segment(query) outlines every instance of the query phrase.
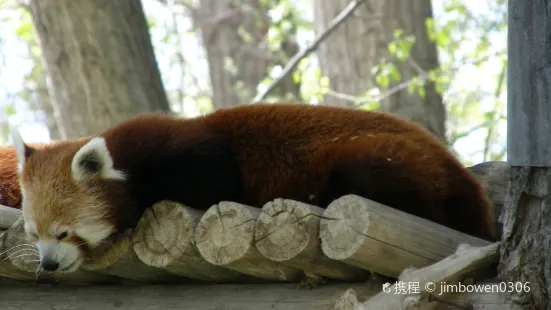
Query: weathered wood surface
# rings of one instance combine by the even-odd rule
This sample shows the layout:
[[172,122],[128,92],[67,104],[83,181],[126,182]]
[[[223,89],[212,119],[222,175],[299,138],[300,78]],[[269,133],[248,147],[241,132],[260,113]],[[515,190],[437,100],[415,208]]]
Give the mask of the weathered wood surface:
[[232,202],[222,202],[208,209],[197,225],[196,234],[196,241],[199,251],[207,261],[215,265],[221,266],[262,279],[285,282],[298,280],[302,275],[300,270],[268,259],[260,253],[254,244],[254,229],[256,220],[261,212],[261,209],[256,208]]
[[187,278],[206,281],[221,282],[238,282],[247,278],[241,273],[209,263],[202,257],[195,245],[195,233],[196,227],[204,212],[170,201],[160,201],[145,211],[134,231],[133,240],[133,248],[137,256],[144,264],[162,269]]
[[37,287],[21,286],[2,287],[2,298],[0,298],[0,309],[8,310],[47,309],[71,309],[88,310],[107,309],[130,310],[138,309],[149,310],[169,309],[206,310],[332,310],[336,299],[351,286],[363,298],[367,298],[380,291],[380,284],[344,284],[326,285],[314,290],[305,290],[297,289],[295,284],[277,283],[279,284],[203,285],[159,285],[137,286],[99,286],[85,287],[41,286]]
[[277,199],[264,205],[255,225],[255,243],[257,248],[263,255],[271,260],[280,262],[287,265],[304,270],[307,274],[314,274],[332,279],[350,281],[366,279],[369,273],[364,270],[327,258],[321,250],[321,241],[319,237],[319,224],[324,210],[318,207],[287,199]]
[[551,121],[551,6],[549,1],[537,0],[526,1],[518,0],[509,0],[508,5],[508,37],[507,100],[508,104],[507,135],[507,158],[511,167],[510,188],[507,194],[503,217],[503,243],[499,268],[499,277],[505,281],[531,282],[531,292],[514,292],[513,299],[528,309],[551,309],[551,272],[551,244],[550,240],[551,232],[551,136],[549,132]]
[[[466,300],[464,294],[450,294],[446,291],[450,289],[449,285],[457,284],[461,282],[465,285],[474,283],[467,275],[480,270],[489,268],[498,261],[499,257],[498,251],[499,243],[494,243],[483,247],[474,247],[464,244],[460,245],[454,254],[432,265],[420,269],[410,268],[405,269],[400,276],[398,282],[389,286],[387,290],[383,291],[363,302],[359,302],[353,291],[347,291],[336,303],[336,309],[345,309],[344,305],[356,310],[371,309],[400,310],[413,309],[417,307],[421,309],[438,309],[441,303],[434,299],[452,300],[459,304],[479,307],[482,305],[473,300]],[[507,294],[493,292],[494,299],[500,305],[511,301],[507,301]],[[412,291],[407,283],[417,283],[418,290]],[[481,296],[490,294],[477,294]],[[444,289],[442,284],[446,285]]]
[[494,233],[497,237],[502,235],[502,226],[501,217],[502,215],[509,184],[510,171],[510,167],[508,163],[503,161],[488,161],[469,167],[469,169],[473,175],[477,178],[484,187],[487,197],[493,204],[493,217]]
[[89,270],[116,276],[138,282],[145,283],[172,283],[181,282],[183,279],[162,269],[148,266],[141,262],[132,248],[132,240],[133,230],[129,229],[122,234],[116,235],[111,242],[101,248],[97,249],[91,259],[84,262],[81,269]]
[[22,214],[21,210],[5,206],[4,205],[0,205],[0,231],[9,229],[22,215]]
[[454,253],[460,243],[465,243],[476,246],[488,245],[489,242],[451,229],[427,220],[355,195],[346,195],[332,202],[324,212],[320,224],[320,232],[323,252],[327,257],[380,274],[397,278],[404,269],[410,267],[425,267]]

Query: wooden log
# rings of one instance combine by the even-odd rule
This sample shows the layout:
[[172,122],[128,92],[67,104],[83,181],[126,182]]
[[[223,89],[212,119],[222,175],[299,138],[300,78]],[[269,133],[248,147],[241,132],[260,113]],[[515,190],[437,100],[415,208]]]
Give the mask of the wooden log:
[[332,310],[335,301],[347,288],[352,287],[364,299],[377,293],[380,289],[380,285],[368,285],[364,283],[352,284],[328,284],[315,290],[297,290],[295,284],[278,283],[272,284],[252,285],[248,284],[198,285],[158,285],[136,286],[94,286],[85,288],[59,285],[42,285],[38,286],[22,285],[2,287],[2,298],[0,298],[0,309],[26,310],[33,309],[69,309],[90,310],[105,309],[132,310],[136,309],[145,310],[207,309],[246,310]]
[[21,209],[17,209],[9,207],[2,205],[0,205],[0,230],[6,230],[10,228],[22,215]]
[[155,204],[144,212],[133,234],[133,248],[137,256],[144,264],[163,269],[172,273],[192,279],[222,283],[246,281],[248,277],[233,270],[214,265],[208,262],[201,256],[194,243],[195,229],[204,212],[170,201],[162,201]]
[[185,280],[162,269],[149,266],[141,262],[132,248],[132,229],[129,229],[122,233],[113,235],[112,239],[103,246],[98,248],[91,254],[89,259],[84,262],[81,269],[89,270],[111,275],[113,275],[140,283],[177,283]]
[[494,233],[497,237],[502,235],[502,219],[503,207],[505,203],[505,200],[509,186],[510,167],[507,162],[499,161],[487,161],[468,168],[471,172],[479,181],[483,185],[487,197],[493,204],[493,217]]
[[[499,243],[494,243],[483,247],[475,247],[465,244],[460,245],[454,254],[432,265],[420,269],[408,268],[401,274],[397,283],[393,284],[388,283],[384,286],[383,291],[363,303],[352,305],[355,310],[370,309],[387,309],[391,310],[420,309],[427,309],[432,308],[445,301],[450,289],[457,291],[457,287],[450,287],[456,285],[461,281],[465,281],[464,285],[474,283],[466,279],[466,275],[479,270],[488,268],[499,260]],[[456,305],[469,306],[469,302],[458,302],[457,295],[455,301]],[[347,297],[353,302],[350,298],[350,291]],[[342,299],[337,302],[342,304]]]
[[469,167],[468,168],[475,177],[481,183],[485,190],[488,199],[495,205],[502,206],[504,205],[509,183],[510,167],[508,163],[503,161],[488,161]]
[[280,262],[286,265],[301,269],[310,274],[314,274],[328,278],[344,281],[353,281],[367,278],[368,273],[361,269],[327,258],[321,250],[321,241],[319,237],[319,225],[324,209],[289,199],[277,199],[264,205],[255,225],[255,244],[260,253],[271,260]]
[[0,276],[4,276],[20,280],[32,280],[38,282],[55,282],[59,281],[74,284],[79,284],[84,285],[89,284],[120,283],[120,279],[107,275],[90,272],[82,270],[72,273],[49,273],[41,271],[39,267],[39,258],[38,251],[35,245],[29,242],[25,232],[23,219],[21,216],[13,225],[0,236],[0,258],[3,262],[0,266]]
[[320,234],[322,241],[322,250],[327,257],[386,276],[398,277],[402,271],[410,266],[420,268],[441,260],[454,253],[460,243],[465,243],[477,246],[489,245],[489,242],[454,230],[430,221],[378,203],[356,195],[346,195],[336,200],[328,206],[320,222]]
[[222,202],[209,208],[199,222],[196,229],[196,244],[203,257],[212,264],[225,267],[261,279],[284,282],[295,281],[301,278],[302,272],[298,269],[286,266],[278,262],[272,261],[263,256],[254,245],[254,228],[256,220],[261,211],[260,209],[232,202]]

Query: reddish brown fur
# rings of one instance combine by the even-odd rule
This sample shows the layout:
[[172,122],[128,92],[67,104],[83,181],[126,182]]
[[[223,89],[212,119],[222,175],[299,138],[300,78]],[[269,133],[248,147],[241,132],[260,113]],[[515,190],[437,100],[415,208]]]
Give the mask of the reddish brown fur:
[[18,180],[18,174],[17,170],[18,164],[18,160],[15,151],[12,146],[7,147],[0,147],[0,205],[20,209],[21,207],[21,195]]
[[[156,201],[164,199],[179,201],[193,207],[205,209],[222,200],[235,201],[258,207],[275,198],[289,198],[325,207],[334,199],[346,194],[354,193],[476,236],[487,239],[495,239],[492,235],[491,206],[478,182],[442,144],[421,127],[386,114],[343,108],[294,104],[265,105],[261,104],[222,109],[206,116],[184,120],[179,120],[161,115],[146,115],[121,124],[103,133],[117,169],[127,172],[130,179],[125,182],[95,180],[89,186],[101,190],[101,198],[112,206],[110,214],[115,225],[120,229],[135,225],[143,210]],[[26,184],[46,182],[58,191],[46,190],[40,195],[57,195],[65,197],[65,202],[59,204],[58,216],[71,211],[87,191],[70,179],[70,165],[72,157],[89,138],[60,144],[36,151],[28,158],[22,177]],[[45,197],[35,197],[38,202]]]

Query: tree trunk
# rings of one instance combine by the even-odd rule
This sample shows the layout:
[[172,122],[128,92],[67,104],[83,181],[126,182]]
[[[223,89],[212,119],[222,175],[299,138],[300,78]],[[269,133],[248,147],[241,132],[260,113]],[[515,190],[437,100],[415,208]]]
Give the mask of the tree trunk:
[[[283,64],[299,50],[294,37],[293,30],[289,31],[291,35],[284,35],[280,53],[272,53],[268,47],[267,34],[272,22],[267,14],[268,8],[278,5],[278,1],[267,1],[270,3],[264,5],[259,0],[238,0],[232,1],[210,0],[203,0],[194,14],[194,22],[201,28],[203,44],[206,50],[212,93],[212,103],[215,108],[229,107],[241,104],[249,104],[256,93],[258,84],[267,76],[271,67],[278,64]],[[273,93],[280,98],[295,99],[299,98],[299,84],[294,82],[290,74]]]
[[[426,71],[439,67],[436,45],[428,39],[425,23],[426,19],[432,17],[431,0],[402,1],[398,0],[368,0],[331,35],[321,44],[317,53],[323,74],[329,78],[331,91],[357,97],[377,86],[374,75],[370,71],[380,62],[383,57],[395,63],[400,73],[402,82],[419,75],[419,68]],[[416,94],[409,94],[407,88],[395,93],[381,102],[381,110],[392,113],[401,117],[420,124],[444,142],[446,114],[441,95],[437,93],[433,84],[427,82],[425,88],[425,97],[423,98]],[[315,30],[317,34],[323,32],[332,19],[348,4],[350,0],[314,0]],[[394,40],[395,29],[403,29],[403,35],[414,35],[416,39],[407,62],[401,62],[392,58],[387,45]],[[350,106],[352,103],[328,94],[324,97],[324,103],[328,105]]]
[[525,309],[551,309],[550,295],[551,289],[551,137],[548,126],[551,122],[551,36],[550,22],[551,10],[549,1],[537,0],[509,0],[508,5],[508,97],[507,158],[511,167],[510,185],[504,208],[503,221],[503,230],[499,276],[502,281],[529,283],[530,291],[513,291],[515,301],[525,304]]
[[118,123],[139,114],[154,111],[170,111],[157,65],[141,1],[126,0],[108,1],[73,0],[31,0],[30,4],[34,26],[38,36],[46,70],[49,74],[49,86],[54,102],[54,110],[58,117],[58,125],[62,139],[73,138],[100,132]]

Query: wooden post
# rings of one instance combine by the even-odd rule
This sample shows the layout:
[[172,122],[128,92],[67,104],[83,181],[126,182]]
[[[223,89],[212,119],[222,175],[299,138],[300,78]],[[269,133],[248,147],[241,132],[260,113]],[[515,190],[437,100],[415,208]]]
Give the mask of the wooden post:
[[510,185],[503,214],[503,229],[499,276],[502,281],[529,282],[531,287],[530,291],[514,291],[514,300],[518,303],[538,309],[548,309],[550,304],[549,287],[551,287],[550,259],[551,245],[550,239],[551,225],[551,55],[551,2],[542,0],[508,0],[508,116],[507,149],[508,161],[511,167]]

